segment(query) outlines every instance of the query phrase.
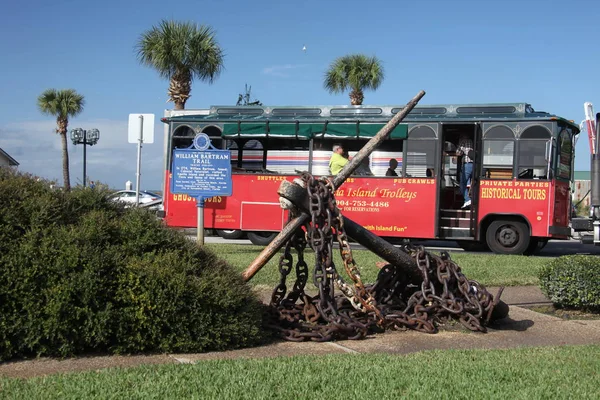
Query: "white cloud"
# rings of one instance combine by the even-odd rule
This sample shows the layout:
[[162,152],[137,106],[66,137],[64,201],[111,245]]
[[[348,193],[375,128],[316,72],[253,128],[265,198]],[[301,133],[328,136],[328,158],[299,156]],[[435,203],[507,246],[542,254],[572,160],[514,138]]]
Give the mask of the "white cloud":
[[278,77],[284,77],[286,78],[290,76],[290,72],[296,69],[305,68],[309,66],[308,64],[286,64],[284,65],[276,65],[264,68],[262,72],[263,74],[270,75]]
[[[0,147],[20,163],[19,170],[59,182],[62,186],[62,156],[60,136],[55,133],[55,120],[43,120],[8,124],[0,127]],[[96,128],[100,130],[100,139],[96,146],[87,146],[87,174],[89,179],[106,183],[115,188],[124,188],[125,182],[129,180],[135,183],[137,162],[137,145],[128,143],[128,121],[98,119],[96,120],[82,120],[70,125],[69,129],[80,127],[87,129]],[[164,125],[160,122],[155,125],[154,144],[143,144],[142,153],[141,188],[147,190],[161,190],[164,175],[163,166],[164,159],[163,139]],[[68,145],[71,182],[72,186],[81,182],[83,170],[83,145],[73,145],[70,140]]]

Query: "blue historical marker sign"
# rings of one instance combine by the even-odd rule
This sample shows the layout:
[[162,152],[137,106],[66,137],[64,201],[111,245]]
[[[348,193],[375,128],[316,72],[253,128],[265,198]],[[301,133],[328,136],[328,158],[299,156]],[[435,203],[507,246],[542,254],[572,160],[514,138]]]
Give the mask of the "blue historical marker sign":
[[[231,163],[231,153],[227,150],[216,150],[212,149],[200,150],[193,148],[187,149],[175,149],[173,153],[172,164],[171,192],[175,194],[186,194],[192,197],[201,198],[206,198],[214,196],[230,196],[232,192]],[[204,141],[203,137],[200,142]]]

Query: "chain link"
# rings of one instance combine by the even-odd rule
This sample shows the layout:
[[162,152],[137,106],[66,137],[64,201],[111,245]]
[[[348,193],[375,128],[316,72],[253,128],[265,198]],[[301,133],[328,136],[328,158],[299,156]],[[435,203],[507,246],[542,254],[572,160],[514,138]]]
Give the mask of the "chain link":
[[[371,285],[364,285],[344,228],[342,216],[336,204],[333,182],[325,177],[317,179],[305,172],[298,183],[307,189],[311,220],[295,233],[285,246],[279,261],[280,282],[273,291],[266,326],[278,332],[282,338],[292,341],[310,340],[319,342],[341,339],[362,339],[369,333],[380,332],[386,329],[411,329],[428,333],[436,333],[438,324],[453,318],[470,330],[484,332],[496,302],[491,294],[478,282],[467,279],[447,252],[442,252],[439,256],[429,253],[422,246],[404,245],[400,248],[412,257],[421,273],[422,281],[420,287],[408,283],[405,275],[400,267],[388,264],[381,268],[375,283]],[[308,279],[308,266],[304,259],[304,252],[307,245],[315,252],[315,266],[313,272],[313,283],[319,293],[313,297],[307,295],[304,290]],[[333,245],[334,237],[337,241],[344,269],[353,284],[348,284],[339,273],[333,260]],[[286,280],[294,265],[293,248],[298,258],[295,267],[296,279],[292,290],[287,294]],[[299,214],[293,207],[289,214],[290,220]],[[335,286],[341,293],[336,295]]]

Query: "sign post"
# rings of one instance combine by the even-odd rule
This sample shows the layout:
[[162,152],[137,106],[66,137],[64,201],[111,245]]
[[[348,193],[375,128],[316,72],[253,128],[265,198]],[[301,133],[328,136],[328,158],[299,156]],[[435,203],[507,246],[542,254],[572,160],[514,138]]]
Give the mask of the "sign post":
[[200,245],[204,245],[204,203],[205,199],[200,195],[197,199],[197,243]]
[[230,196],[232,192],[231,163],[231,153],[227,150],[217,150],[211,145],[209,136],[204,133],[200,133],[194,138],[193,145],[188,149],[174,149],[172,158],[171,194],[184,194],[197,199],[197,240],[199,245],[204,245],[204,203],[206,199],[215,196]]
[[139,206],[140,181],[141,179],[141,152],[143,143],[153,143],[154,139],[154,114],[129,114],[129,120],[128,139],[129,143],[138,143],[137,154],[136,183],[136,206]]
[[143,123],[144,117],[143,115],[139,115],[140,124],[139,125],[140,127],[138,140],[137,157],[136,180],[136,199],[135,204],[139,207],[139,198],[141,170],[141,153],[143,141]]

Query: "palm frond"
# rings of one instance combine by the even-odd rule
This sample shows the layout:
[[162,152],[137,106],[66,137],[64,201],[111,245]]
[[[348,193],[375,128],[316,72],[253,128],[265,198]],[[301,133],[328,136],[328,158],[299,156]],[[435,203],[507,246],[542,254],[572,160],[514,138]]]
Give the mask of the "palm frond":
[[48,115],[52,115],[58,118],[67,118],[75,116],[79,114],[84,110],[85,102],[84,96],[78,93],[73,89],[66,89],[62,90],[52,89],[47,89],[38,97],[37,102],[38,107],[41,112]]
[[337,59],[339,60],[334,61],[328,70],[326,71],[324,83],[324,87],[328,90],[333,93],[340,93],[345,91],[348,87],[348,83],[347,74],[348,76],[347,65],[341,59]]
[[171,79],[175,74],[184,75],[189,74],[191,80],[195,78],[212,83],[220,74],[224,67],[224,55],[216,40],[214,31],[208,26],[195,24],[191,22],[180,22],[168,20],[163,20],[160,24],[143,33],[140,37],[136,46],[137,56],[140,63],[156,69],[163,78]]
[[52,115],[56,115],[58,109],[57,96],[57,89],[46,89],[37,99],[37,104],[40,111],[45,114]]

